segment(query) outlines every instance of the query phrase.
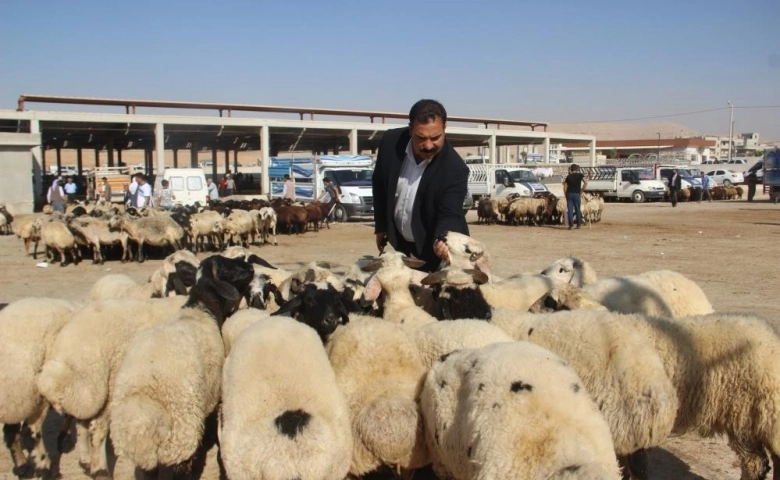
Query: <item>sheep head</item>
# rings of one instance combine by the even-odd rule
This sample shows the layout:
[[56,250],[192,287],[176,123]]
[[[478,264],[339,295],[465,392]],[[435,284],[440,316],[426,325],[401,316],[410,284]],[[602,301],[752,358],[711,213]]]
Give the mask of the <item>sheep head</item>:
[[476,269],[484,273],[488,276],[490,283],[494,280],[491,270],[488,264],[490,257],[484,244],[476,239],[460,233],[449,231],[439,236],[438,239],[446,244],[448,250],[447,257],[444,261],[445,265],[463,269]]
[[588,284],[595,282],[597,278],[595,272],[588,263],[576,257],[566,257],[558,260],[541,272],[542,275],[552,278],[557,284],[571,284],[580,288]]
[[423,285],[428,285],[433,287],[436,303],[436,317],[442,320],[462,319],[467,318],[488,320],[492,318],[492,309],[483,296],[478,287],[480,285],[488,282],[488,276],[479,270],[463,270],[451,267],[428,275],[422,281]]
[[298,294],[282,305],[278,311],[272,314],[273,316],[287,315],[313,328],[318,334],[324,343],[329,335],[335,331],[338,326],[349,322],[349,316],[347,310],[342,301],[342,294],[331,285],[324,282],[304,284]]
[[204,307],[215,319],[219,326],[238,308],[241,299],[247,291],[254,276],[254,272],[252,266],[242,259],[230,259],[215,255],[205,259],[200,266],[197,273],[195,286],[191,289],[186,307]]

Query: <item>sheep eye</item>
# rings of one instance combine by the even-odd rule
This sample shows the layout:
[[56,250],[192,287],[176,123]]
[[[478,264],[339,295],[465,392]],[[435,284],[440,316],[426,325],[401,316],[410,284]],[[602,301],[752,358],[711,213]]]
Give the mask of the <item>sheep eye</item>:
[[465,253],[470,254],[472,253],[470,249],[467,247],[465,247]]

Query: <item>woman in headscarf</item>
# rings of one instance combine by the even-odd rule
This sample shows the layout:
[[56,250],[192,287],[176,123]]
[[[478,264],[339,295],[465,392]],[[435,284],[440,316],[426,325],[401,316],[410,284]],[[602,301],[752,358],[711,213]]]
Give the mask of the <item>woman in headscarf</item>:
[[47,193],[47,200],[51,205],[53,210],[58,212],[65,213],[66,197],[63,188],[59,184],[59,179],[55,178],[52,184]]

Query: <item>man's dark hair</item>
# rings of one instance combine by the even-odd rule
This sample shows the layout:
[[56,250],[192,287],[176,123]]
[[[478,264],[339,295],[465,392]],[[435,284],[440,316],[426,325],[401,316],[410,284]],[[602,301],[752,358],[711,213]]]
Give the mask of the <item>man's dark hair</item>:
[[579,165],[575,163],[574,162],[571,166],[571,170],[572,172],[576,172],[579,171]]
[[415,122],[425,124],[433,122],[437,119],[441,119],[443,124],[446,124],[447,116],[446,111],[442,104],[435,100],[429,99],[422,99],[415,103],[412,107],[409,114],[409,121],[410,125],[414,124]]
[[163,186],[164,188],[168,186],[169,184],[168,180],[165,180],[165,179],[161,181],[162,188]]
[[330,178],[326,177],[323,180],[324,183],[330,183],[332,182]]
[[285,174],[284,177],[285,180],[290,179],[290,178],[289,174]]

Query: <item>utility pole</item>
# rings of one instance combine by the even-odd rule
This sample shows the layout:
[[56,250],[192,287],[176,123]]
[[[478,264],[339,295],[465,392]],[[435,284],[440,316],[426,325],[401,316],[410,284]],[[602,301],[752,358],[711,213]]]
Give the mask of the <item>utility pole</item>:
[[659,132],[657,132],[658,137],[657,150],[657,162],[660,163],[660,145],[661,133]]
[[732,159],[733,131],[733,127],[734,123],[733,116],[733,105],[729,100],[727,103],[730,109],[730,116],[729,141],[728,156],[728,160],[731,161]]

